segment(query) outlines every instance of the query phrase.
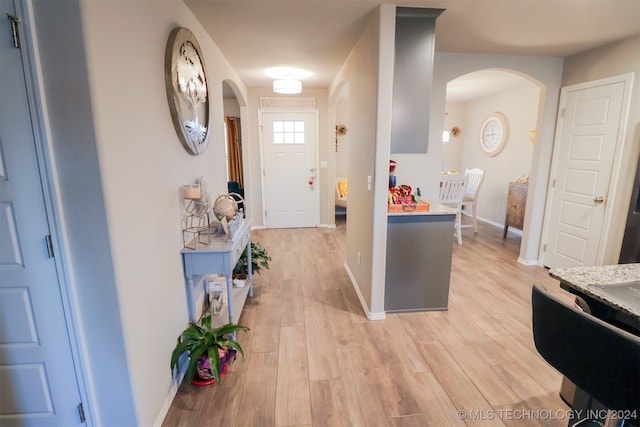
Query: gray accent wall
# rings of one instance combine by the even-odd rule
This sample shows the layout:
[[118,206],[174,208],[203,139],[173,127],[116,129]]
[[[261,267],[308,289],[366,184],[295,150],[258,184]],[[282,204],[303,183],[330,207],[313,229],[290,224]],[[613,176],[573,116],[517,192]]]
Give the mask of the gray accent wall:
[[432,79],[435,39],[436,18],[442,13],[443,9],[434,9],[399,7],[396,11],[394,72],[393,85],[391,153],[428,153],[428,148]]

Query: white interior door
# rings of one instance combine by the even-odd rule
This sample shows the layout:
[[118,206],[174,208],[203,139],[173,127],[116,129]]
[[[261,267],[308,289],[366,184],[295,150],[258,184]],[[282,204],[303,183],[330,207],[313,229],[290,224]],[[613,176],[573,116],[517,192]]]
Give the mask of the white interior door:
[[265,204],[266,228],[283,228],[314,227],[318,225],[319,211],[318,180],[316,170],[316,151],[317,143],[316,112],[262,112]]
[[10,24],[6,14],[14,15],[13,2],[6,0],[0,0],[0,105],[0,425],[35,426],[67,426],[82,425],[77,409],[80,399],[54,260],[49,257],[45,238],[49,232],[27,100],[20,50],[14,47]]
[[550,267],[592,266],[596,264],[605,213],[614,157],[621,120],[625,86],[624,82],[596,84],[591,87],[581,85],[576,89],[569,87],[562,89],[556,153],[556,163],[546,239],[546,249],[543,255],[543,265]]

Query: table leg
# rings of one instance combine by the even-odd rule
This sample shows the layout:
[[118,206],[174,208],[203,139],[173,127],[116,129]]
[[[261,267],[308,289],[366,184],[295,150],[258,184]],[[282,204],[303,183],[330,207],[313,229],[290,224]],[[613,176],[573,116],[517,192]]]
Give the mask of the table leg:
[[195,315],[196,317],[195,303],[193,297],[193,277],[186,277],[186,288],[188,315],[190,322],[196,322]]
[[251,247],[251,239],[249,239],[249,243],[247,245],[247,284],[249,287],[248,296],[253,298],[252,270],[252,266]]

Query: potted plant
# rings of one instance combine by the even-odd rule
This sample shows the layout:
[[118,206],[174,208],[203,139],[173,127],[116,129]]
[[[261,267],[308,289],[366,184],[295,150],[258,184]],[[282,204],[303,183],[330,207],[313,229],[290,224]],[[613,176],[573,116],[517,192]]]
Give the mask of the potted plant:
[[[252,273],[260,274],[260,273],[263,268],[268,269],[271,258],[268,254],[266,248],[261,243],[252,241],[251,246]],[[246,247],[234,268],[233,273],[234,277],[241,279],[245,279],[248,274],[248,269],[247,250]]]
[[185,377],[188,382],[198,383],[198,380],[193,381],[197,374],[205,383],[220,382],[220,377],[225,371],[227,363],[234,359],[237,351],[244,357],[242,346],[229,335],[238,331],[248,331],[248,328],[242,325],[231,323],[215,328],[211,327],[211,316],[207,315],[201,319],[200,324],[191,322],[178,338],[178,342],[172,353],[171,360],[171,370],[179,369],[179,359],[184,353],[188,353],[189,361]]

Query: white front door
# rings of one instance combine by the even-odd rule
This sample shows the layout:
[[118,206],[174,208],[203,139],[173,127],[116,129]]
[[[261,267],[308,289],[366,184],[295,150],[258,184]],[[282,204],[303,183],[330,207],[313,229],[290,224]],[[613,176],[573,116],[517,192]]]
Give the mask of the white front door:
[[589,266],[596,265],[604,219],[610,182],[621,120],[625,89],[625,82],[603,84],[594,81],[592,86],[586,88],[582,85],[570,86],[562,89],[560,107],[561,112],[556,139],[555,164],[548,228],[546,235],[546,249],[543,255],[543,264],[549,268],[560,267]]
[[0,419],[0,425],[35,426],[68,426],[81,425],[78,409],[80,398],[54,259],[49,257],[46,240],[49,231],[27,100],[20,50],[14,47],[8,14],[15,15],[13,3],[7,0],[0,0]]
[[314,227],[318,225],[319,217],[319,192],[316,168],[316,149],[317,143],[316,112],[262,112],[263,151],[264,165],[264,188],[265,224],[267,228],[283,228]]

